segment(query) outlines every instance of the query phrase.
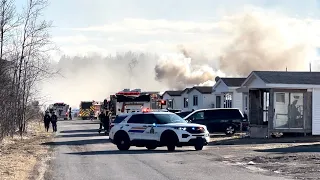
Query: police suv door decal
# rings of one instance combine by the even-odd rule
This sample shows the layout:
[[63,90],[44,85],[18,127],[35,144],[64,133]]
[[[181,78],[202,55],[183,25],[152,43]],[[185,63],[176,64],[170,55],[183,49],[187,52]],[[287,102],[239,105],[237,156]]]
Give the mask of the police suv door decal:
[[154,127],[152,126],[150,130],[150,134],[154,134],[155,132],[154,131]]

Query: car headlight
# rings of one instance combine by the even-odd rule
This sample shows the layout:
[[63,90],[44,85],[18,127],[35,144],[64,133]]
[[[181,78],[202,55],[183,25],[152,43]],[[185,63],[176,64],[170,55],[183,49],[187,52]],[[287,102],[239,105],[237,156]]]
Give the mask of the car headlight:
[[188,129],[185,127],[177,127],[176,129],[185,131],[186,130]]

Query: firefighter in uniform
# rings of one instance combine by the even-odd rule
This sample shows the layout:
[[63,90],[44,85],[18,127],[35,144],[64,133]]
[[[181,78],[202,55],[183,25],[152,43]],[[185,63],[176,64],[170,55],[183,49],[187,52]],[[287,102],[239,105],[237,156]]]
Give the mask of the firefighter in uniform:
[[70,110],[72,110],[70,106],[69,111],[69,119],[72,120],[72,111]]
[[57,117],[54,111],[52,112],[51,121],[53,129],[53,132],[57,132]]
[[48,132],[51,119],[51,118],[48,111],[46,111],[45,114],[44,119],[44,123],[46,131]]
[[99,116],[100,124],[100,126],[98,132],[100,133],[102,129],[102,126],[104,126],[104,122],[106,118],[106,116],[102,110]]

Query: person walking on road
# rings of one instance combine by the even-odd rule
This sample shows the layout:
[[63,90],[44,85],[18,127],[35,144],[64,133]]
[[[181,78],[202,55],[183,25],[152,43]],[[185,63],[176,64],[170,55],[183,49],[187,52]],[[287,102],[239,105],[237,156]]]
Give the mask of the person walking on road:
[[105,131],[109,131],[110,121],[110,113],[107,113],[107,114],[104,121],[104,125]]
[[99,116],[100,124],[100,126],[98,132],[100,133],[102,129],[102,126],[104,126],[103,122],[104,122],[106,117],[103,111],[102,111]]
[[69,109],[69,119],[72,120],[72,115],[71,106]]
[[55,113],[56,112],[52,112],[51,120],[53,131],[53,132],[57,132],[57,117]]
[[44,123],[46,131],[48,132],[50,124],[51,118],[48,111],[46,111],[44,117]]

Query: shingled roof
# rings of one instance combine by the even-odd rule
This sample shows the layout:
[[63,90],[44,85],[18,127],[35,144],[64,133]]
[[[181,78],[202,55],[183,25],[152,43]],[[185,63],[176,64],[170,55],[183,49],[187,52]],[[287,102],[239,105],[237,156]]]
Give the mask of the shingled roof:
[[177,91],[165,91],[163,94],[163,95],[167,93],[168,95],[173,96],[180,96],[182,92],[181,90]]
[[232,87],[240,87],[242,84],[246,79],[247,78],[220,78],[227,86]]
[[254,74],[260,78],[266,83],[271,84],[299,84],[320,85],[320,72],[299,72],[275,71],[253,71]]
[[182,95],[186,90],[188,93],[191,88],[186,88],[182,91],[181,92]]
[[190,92],[195,89],[196,91],[197,89],[200,93],[205,94],[211,94],[212,92],[212,86],[195,86],[192,88],[190,88],[188,92]]

